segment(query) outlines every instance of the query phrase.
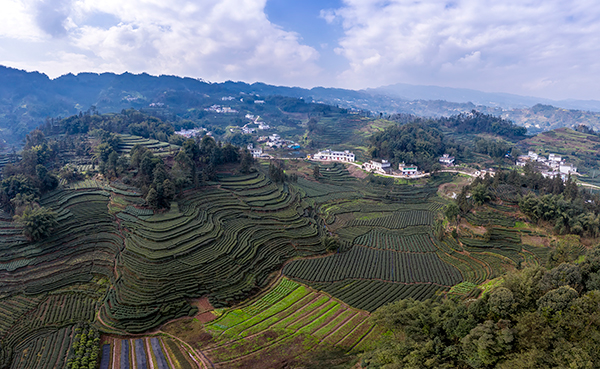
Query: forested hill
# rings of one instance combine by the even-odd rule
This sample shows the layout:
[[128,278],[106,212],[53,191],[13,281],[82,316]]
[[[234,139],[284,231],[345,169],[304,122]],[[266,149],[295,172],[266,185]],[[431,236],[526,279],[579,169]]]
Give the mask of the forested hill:
[[440,100],[409,100],[370,92],[318,87],[310,89],[269,85],[262,83],[249,84],[241,82],[210,83],[199,79],[170,76],[153,76],[146,74],[82,73],[75,75],[69,74],[53,79],[39,72],[31,72],[0,66],[0,136],[7,141],[18,142],[30,131],[43,123],[46,118],[66,117],[94,107],[99,113],[116,112],[130,108],[151,110],[156,115],[182,116],[190,109],[203,109],[222,102],[222,98],[239,98],[248,95],[264,97],[278,95],[336,106],[385,114],[404,113],[432,117],[444,117],[477,110],[483,113],[501,116],[527,128],[532,133],[583,123],[595,129],[600,128],[600,113],[558,108],[548,105],[536,105],[530,108],[508,109],[475,105],[471,103],[459,103]]

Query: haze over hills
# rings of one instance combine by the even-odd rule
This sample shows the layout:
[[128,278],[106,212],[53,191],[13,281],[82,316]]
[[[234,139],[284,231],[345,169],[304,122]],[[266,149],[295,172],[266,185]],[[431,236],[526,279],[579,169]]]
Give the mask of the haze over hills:
[[527,96],[505,93],[494,93],[486,92],[470,89],[420,85],[416,85],[401,83],[371,89],[366,89],[365,91],[374,95],[383,95],[408,100],[443,100],[451,102],[464,103],[470,102],[476,105],[481,105],[491,107],[500,107],[505,109],[530,107],[539,104],[551,105],[557,107],[568,109],[596,111],[600,111],[600,101],[594,100],[576,100],[572,99],[564,100],[554,100],[537,97]]
[[[179,116],[195,108],[201,110],[221,101],[222,97],[239,97],[241,93],[263,96],[280,95],[347,108],[382,114],[405,113],[430,117],[448,116],[475,109],[490,114],[501,116],[527,128],[532,133],[583,123],[596,129],[600,128],[600,112],[600,101],[558,101],[498,93],[487,93],[474,90],[400,84],[359,91],[334,88],[317,87],[309,89],[254,83],[235,82],[211,83],[198,79],[173,76],[152,76],[147,74],[81,73],[75,75],[69,74],[53,79],[42,73],[25,71],[0,66],[0,131],[6,141],[19,141],[27,132],[43,123],[46,118],[65,117],[94,107],[99,113],[116,112],[129,108],[152,108],[156,114]],[[585,110],[570,110],[566,108],[576,108]]]

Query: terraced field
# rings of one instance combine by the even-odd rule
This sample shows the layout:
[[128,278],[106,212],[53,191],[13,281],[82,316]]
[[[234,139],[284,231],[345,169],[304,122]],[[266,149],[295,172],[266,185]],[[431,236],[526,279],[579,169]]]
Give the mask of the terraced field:
[[[19,227],[8,218],[0,219],[0,277],[4,279],[0,289],[0,314],[10,317],[0,324],[2,344],[12,348],[26,337],[47,334],[50,327],[55,330],[79,322],[93,322],[97,316],[102,327],[117,332],[142,332],[175,318],[195,313],[186,299],[208,295],[216,307],[242,300],[268,283],[270,274],[290,258],[324,253],[324,247],[320,244],[321,232],[316,219],[305,215],[297,191],[284,185],[275,185],[259,172],[243,177],[222,176],[218,186],[207,187],[188,192],[168,213],[153,215],[152,211],[138,207],[144,200],[133,189],[89,180],[64,187],[44,197],[40,202],[58,212],[59,225],[53,235],[41,242],[31,243],[22,236]],[[30,322],[25,317],[42,314],[48,294],[78,285],[95,291],[87,300],[80,290],[74,295],[82,298],[73,305],[64,305],[67,316]]]
[[131,150],[136,144],[142,145],[150,150],[156,155],[161,156],[172,155],[173,152],[177,152],[179,150],[179,146],[156,140],[133,135],[125,134],[120,134],[119,136],[121,139],[121,143],[118,150],[121,155],[123,153],[128,154]]
[[[155,214],[146,207],[139,191],[125,185],[88,180],[62,187],[42,198],[41,204],[57,212],[59,225],[50,237],[41,242],[28,242],[7,215],[0,213],[0,348],[0,364],[12,357],[13,367],[39,367],[35,353],[54,351],[53,363],[65,362],[76,324],[89,323],[113,336],[106,343],[102,367],[120,367],[115,363],[152,363],[152,367],[196,367],[199,361],[221,367],[257,367],[271,356],[277,363],[284,351],[288,359],[305,362],[328,346],[343,353],[356,351],[379,333],[365,320],[367,312],[401,298],[439,298],[448,293],[464,296],[477,296],[475,285],[522,263],[536,263],[544,257],[544,248],[522,245],[521,237],[528,231],[509,228],[515,220],[497,213],[508,209],[489,210],[489,215],[505,227],[491,227],[486,236],[461,232],[461,238],[437,239],[443,202],[436,194],[438,184],[452,179],[448,174],[434,178],[426,184],[367,183],[350,176],[344,166],[323,165],[320,182],[299,178],[297,183],[276,184],[260,171],[245,175],[220,174],[216,181],[182,194],[168,212]],[[205,336],[187,343],[165,336],[122,337],[146,332],[173,320],[195,315],[198,309],[189,302],[205,295],[216,309],[236,305],[267,287],[284,264],[282,282],[271,292],[239,308],[227,310],[218,319],[200,326]],[[339,242],[338,252],[327,254],[324,235],[336,236]],[[472,223],[486,225],[487,212],[471,216]]]
[[[318,292],[283,277],[274,288],[264,295],[238,308],[226,310],[220,317],[202,326],[203,334],[194,337],[186,338],[187,343],[203,356],[207,365],[219,368],[258,368],[281,367],[283,363],[295,363],[300,365],[325,348],[339,350],[341,359],[354,360],[353,356],[344,353],[352,353],[371,344],[382,332],[367,321],[368,313],[352,308],[336,299]],[[191,319],[186,322],[176,322],[163,327],[164,331],[177,336],[194,324]]]

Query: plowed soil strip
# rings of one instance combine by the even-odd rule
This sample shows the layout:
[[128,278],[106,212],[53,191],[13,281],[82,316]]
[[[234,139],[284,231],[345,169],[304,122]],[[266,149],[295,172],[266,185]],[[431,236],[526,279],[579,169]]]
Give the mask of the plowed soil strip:
[[338,342],[343,339],[354,329],[361,323],[366,319],[366,316],[361,313],[355,315],[348,321],[338,329],[333,332],[324,338],[323,341],[332,345],[334,345]]
[[280,341],[275,345],[263,348],[248,355],[224,362],[219,363],[216,367],[223,368],[242,368],[246,369],[253,368],[265,368],[282,367],[287,359],[295,357],[312,348],[314,345],[307,347],[304,342],[304,337],[300,336],[293,336]]
[[366,320],[362,320],[364,321],[360,324],[353,330],[344,338],[335,344],[336,346],[344,348],[349,350],[373,328],[373,324]]
[[333,333],[337,330],[344,325],[358,313],[352,310],[348,309],[348,310],[343,311],[326,325],[320,328],[312,334],[312,335],[321,340],[328,335]]
[[348,308],[339,304],[331,310],[326,314],[318,319],[319,324],[314,326],[312,330],[308,333],[312,335],[327,325],[343,313],[343,312],[348,311]]
[[339,305],[338,303],[332,300],[330,300],[309,314],[305,315],[303,318],[299,319],[286,327],[294,330],[298,330],[304,327],[309,324],[311,324],[318,318],[326,313],[337,305]]

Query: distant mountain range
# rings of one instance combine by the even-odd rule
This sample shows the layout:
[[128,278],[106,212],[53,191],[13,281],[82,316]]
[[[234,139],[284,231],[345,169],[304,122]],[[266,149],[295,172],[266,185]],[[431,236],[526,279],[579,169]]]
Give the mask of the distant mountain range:
[[352,90],[319,87],[308,89],[253,83],[234,82],[212,83],[198,79],[173,76],[153,76],[146,74],[82,73],[75,75],[69,74],[53,79],[39,72],[31,72],[0,66],[0,137],[8,141],[20,139],[32,129],[43,123],[46,118],[66,117],[94,107],[100,113],[117,112],[127,108],[154,109],[156,113],[174,117],[192,109],[201,109],[220,101],[222,97],[244,94],[253,94],[261,96],[278,95],[338,106],[344,108],[369,111],[378,114],[406,113],[423,116],[447,116],[474,109],[487,113],[502,116],[528,128],[531,133],[582,123],[600,129],[600,101],[588,101],[570,100],[558,101],[500,93],[488,93],[474,90],[400,84],[358,91]]
[[557,107],[569,109],[586,110],[600,112],[600,101],[594,100],[553,100],[536,97],[526,96],[504,93],[491,93],[468,89],[444,87],[404,84],[401,83],[372,89],[363,90],[374,95],[382,95],[407,100],[444,100],[449,102],[464,103],[470,102],[476,105],[480,105],[490,107],[499,107],[504,109],[523,108],[531,107],[537,104],[551,105]]

